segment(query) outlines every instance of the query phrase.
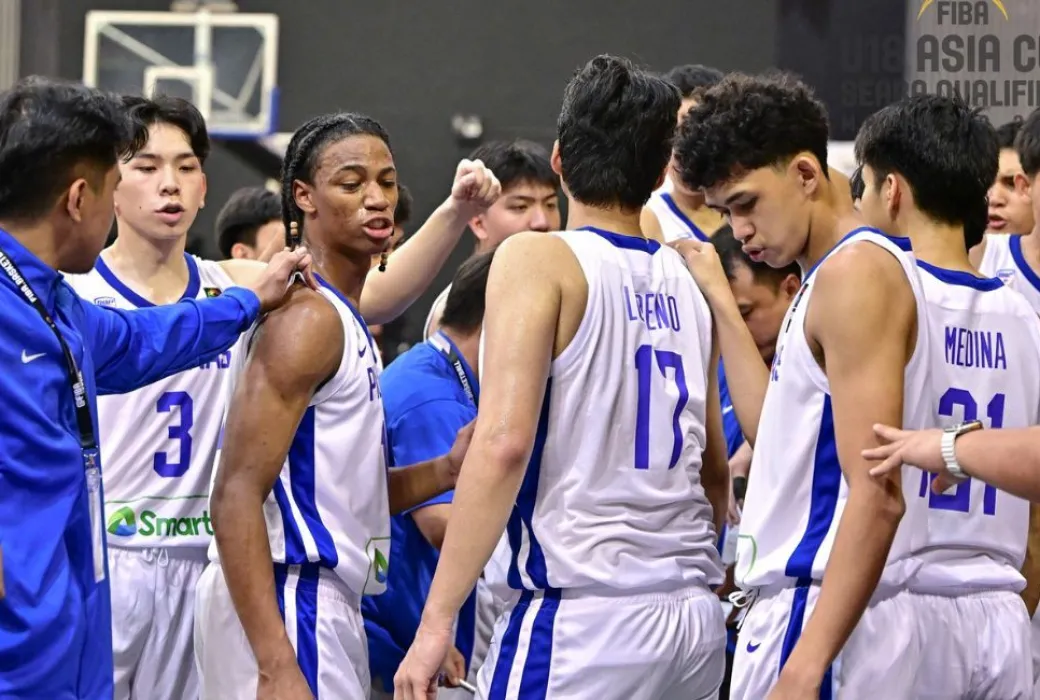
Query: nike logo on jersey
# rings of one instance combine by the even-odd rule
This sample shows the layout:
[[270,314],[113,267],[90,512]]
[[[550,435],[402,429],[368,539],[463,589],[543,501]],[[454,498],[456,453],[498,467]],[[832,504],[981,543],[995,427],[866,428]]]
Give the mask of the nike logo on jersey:
[[734,409],[733,405],[728,405],[724,407],[723,406],[722,413],[724,415],[731,413]]
[[758,650],[762,643],[754,644],[749,641],[746,648],[748,653],[753,653]]
[[21,360],[25,365],[43,356],[46,353],[40,353],[29,355],[24,348],[21,355]]

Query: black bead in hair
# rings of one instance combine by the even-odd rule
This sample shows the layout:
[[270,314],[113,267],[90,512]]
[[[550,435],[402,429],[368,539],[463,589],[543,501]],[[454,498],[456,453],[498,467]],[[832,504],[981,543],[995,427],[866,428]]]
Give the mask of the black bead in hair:
[[364,134],[379,137],[390,149],[390,139],[385,129],[375,119],[355,113],[342,112],[315,117],[300,127],[292,136],[283,159],[281,179],[282,214],[288,244],[289,233],[293,222],[297,223],[299,230],[303,232],[304,216],[293,196],[293,184],[297,179],[311,184],[320,154],[327,145],[349,136]]

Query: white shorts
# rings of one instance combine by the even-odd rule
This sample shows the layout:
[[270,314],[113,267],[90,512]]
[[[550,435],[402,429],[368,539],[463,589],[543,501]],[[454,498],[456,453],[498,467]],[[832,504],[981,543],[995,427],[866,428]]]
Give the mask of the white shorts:
[[1040,700],[1040,608],[1038,608],[1032,619],[1032,643],[1033,665],[1034,689],[1034,700]]
[[[921,639],[911,594],[904,591],[870,604],[841,652],[825,676],[819,698],[824,699],[858,700],[862,698],[890,700],[916,700],[914,681],[921,653]],[[734,661],[730,693],[731,700],[763,700],[775,684],[781,667],[787,660],[812,612],[819,593],[819,585],[814,584],[781,589],[761,595],[748,610],[740,629]]]
[[477,697],[482,700],[514,700],[531,697],[574,700],[698,700],[716,698],[725,672],[725,626],[718,599],[707,589],[693,588],[672,593],[625,597],[594,597],[547,592],[540,593],[523,592],[510,612],[499,619],[488,655],[479,673]]
[[1016,592],[987,592],[953,597],[915,594],[921,628],[926,635],[915,696],[921,700],[957,700],[961,698],[984,700],[1031,700],[1034,691],[1031,628],[1025,604]]
[[197,697],[198,682],[192,651],[194,608],[196,584],[206,565],[206,549],[192,548],[125,548],[109,545],[108,552],[111,593],[115,700],[179,700]]
[[[276,593],[289,639],[295,651],[300,668],[318,700],[367,700],[370,687],[367,642],[357,597],[330,571],[309,567],[275,565]],[[255,658],[235,610],[220,565],[215,563],[208,566],[199,581],[196,601],[195,656],[200,678],[201,700],[256,700],[258,669]]]

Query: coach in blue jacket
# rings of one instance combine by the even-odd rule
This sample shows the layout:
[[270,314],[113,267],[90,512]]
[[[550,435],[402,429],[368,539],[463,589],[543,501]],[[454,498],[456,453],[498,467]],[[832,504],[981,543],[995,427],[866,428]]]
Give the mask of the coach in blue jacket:
[[210,359],[231,345],[262,311],[279,303],[293,270],[310,262],[304,251],[278,254],[254,290],[231,289],[218,298],[126,312],[95,306],[78,298],[59,273],[86,273],[92,268],[113,223],[113,192],[118,182],[117,157],[124,157],[142,144],[144,131],[128,121],[117,99],[83,86],[32,79],[0,95],[0,402],[0,677],[0,698],[63,700],[106,700],[112,697],[112,651],[110,609],[104,543],[101,472],[97,450],[96,394],[127,392]]

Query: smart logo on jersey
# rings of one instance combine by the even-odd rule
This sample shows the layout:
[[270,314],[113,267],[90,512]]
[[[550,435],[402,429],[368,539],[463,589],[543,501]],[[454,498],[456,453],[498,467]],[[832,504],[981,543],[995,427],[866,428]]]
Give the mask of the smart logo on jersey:
[[99,297],[94,299],[93,304],[100,306],[113,306],[117,303],[115,297],[109,296],[105,296],[103,297]]
[[1015,268],[1005,268],[997,271],[995,276],[1007,285],[1011,285],[1016,273]]
[[207,298],[217,297],[221,295],[221,291],[219,288],[209,287],[204,288],[204,293]]
[[128,537],[133,535],[137,532],[136,517],[134,511],[127,506],[123,506],[114,512],[108,520],[107,525],[108,532],[117,536]]
[[379,548],[375,546],[374,553],[373,562],[376,580],[380,583],[386,583],[388,575],[389,565],[387,558]]

